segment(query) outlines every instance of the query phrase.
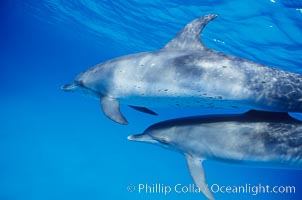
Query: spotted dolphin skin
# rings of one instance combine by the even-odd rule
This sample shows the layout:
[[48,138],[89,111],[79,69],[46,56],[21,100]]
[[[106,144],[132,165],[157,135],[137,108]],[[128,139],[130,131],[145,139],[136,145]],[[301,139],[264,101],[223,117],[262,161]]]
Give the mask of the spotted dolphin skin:
[[97,65],[79,74],[73,83],[62,86],[63,91],[78,92],[91,95],[100,100],[101,106],[105,115],[114,121],[121,124],[128,124],[127,119],[120,113],[120,103],[132,106],[134,109],[151,114],[157,114],[145,107],[180,106],[194,106],[214,108],[245,108],[259,110],[290,112],[302,112],[302,75],[284,71],[259,64],[240,58],[215,51],[204,46],[200,40],[200,34],[207,23],[214,19],[217,15],[211,14],[196,19],[185,26],[176,37],[159,50],[123,56]]
[[171,148],[184,153],[192,177],[196,185],[207,198],[212,200],[214,198],[207,186],[204,170],[201,163],[205,160],[215,160],[221,162],[244,164],[249,164],[259,166],[285,168],[293,168],[302,169],[302,122],[290,117],[287,113],[273,113],[261,111],[250,111],[244,114],[230,115],[202,116],[176,119],[162,122],[153,125],[146,129],[143,134],[133,135],[128,137],[129,140],[159,144],[165,147]]

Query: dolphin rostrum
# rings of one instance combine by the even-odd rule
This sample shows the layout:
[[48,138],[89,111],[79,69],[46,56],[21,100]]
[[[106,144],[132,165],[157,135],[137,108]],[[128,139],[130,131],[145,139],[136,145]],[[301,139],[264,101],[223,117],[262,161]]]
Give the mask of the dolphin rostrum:
[[205,160],[214,160],[224,162],[242,164],[250,164],[258,166],[285,168],[302,168],[302,122],[291,117],[286,113],[276,113],[261,111],[252,111],[243,114],[227,115],[213,115],[192,117],[169,120],[155,124],[146,129],[143,134],[129,136],[127,139],[137,141],[155,143],[184,153],[192,177],[195,183],[208,199],[215,199],[207,186],[204,170],[201,163]]
[[290,112],[302,112],[302,75],[297,74],[269,67],[240,58],[215,51],[204,46],[200,40],[200,34],[208,22],[214,19],[217,15],[211,14],[196,19],[185,26],[176,37],[159,50],[128,55],[101,63],[79,74],[73,83],[62,86],[63,91],[79,92],[91,95],[99,99],[103,112],[107,117],[120,124],[128,124],[127,119],[120,113],[120,103],[128,105],[137,110],[151,114],[157,114],[145,107],[174,106],[196,106],[212,108],[245,108],[259,110]]

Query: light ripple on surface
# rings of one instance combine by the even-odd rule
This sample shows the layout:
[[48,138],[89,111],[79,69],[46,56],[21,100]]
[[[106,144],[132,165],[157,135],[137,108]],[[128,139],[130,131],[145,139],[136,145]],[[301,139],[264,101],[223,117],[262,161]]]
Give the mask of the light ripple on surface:
[[114,46],[118,46],[130,53],[142,51],[146,51],[158,49],[175,36],[180,29],[187,23],[193,19],[200,16],[211,13],[217,13],[219,16],[215,21],[210,23],[203,33],[203,40],[206,45],[217,50],[232,54],[272,66],[297,72],[302,73],[302,26],[300,22],[302,21],[302,13],[297,10],[302,5],[301,1],[279,0],[281,1],[260,1],[244,0],[228,1],[224,0],[214,1],[194,1],[186,2],[178,0],[150,1],[143,1],[139,0],[127,1],[118,0],[114,1],[104,0],[76,0],[72,1],[52,0],[43,0],[43,1],[32,3],[27,2],[27,10],[41,19],[50,23],[62,23],[66,25],[66,28],[77,29],[84,35],[94,38],[94,41],[101,44],[103,40],[111,41]]

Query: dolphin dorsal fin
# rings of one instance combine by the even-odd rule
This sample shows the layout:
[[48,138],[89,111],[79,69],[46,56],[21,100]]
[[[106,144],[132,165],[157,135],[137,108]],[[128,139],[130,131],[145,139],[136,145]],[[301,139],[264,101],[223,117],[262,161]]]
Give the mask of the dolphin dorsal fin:
[[208,187],[206,182],[205,173],[202,165],[203,159],[201,159],[197,157],[195,157],[189,154],[185,154],[185,155],[189,169],[191,176],[195,183],[203,194],[210,200],[214,200],[214,198],[211,192]]
[[209,14],[196,19],[191,22],[184,27],[178,34],[178,35],[163,47],[164,50],[173,49],[179,49],[202,50],[205,48],[201,41],[200,40],[200,35],[205,26],[212,20],[218,16],[215,14]]

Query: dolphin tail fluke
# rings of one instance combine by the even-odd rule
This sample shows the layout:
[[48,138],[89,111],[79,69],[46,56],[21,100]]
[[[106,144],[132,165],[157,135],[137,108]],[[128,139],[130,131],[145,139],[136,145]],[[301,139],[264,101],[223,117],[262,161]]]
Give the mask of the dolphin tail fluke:
[[190,172],[191,176],[198,187],[209,200],[215,200],[211,192],[208,187],[206,182],[205,173],[203,168],[202,163],[203,160],[197,157],[191,156],[193,155],[185,154],[187,162]]
[[100,100],[102,110],[105,115],[110,119],[120,124],[127,125],[128,123],[125,117],[124,117],[120,111],[120,106],[118,100],[111,98],[107,96],[102,96]]

